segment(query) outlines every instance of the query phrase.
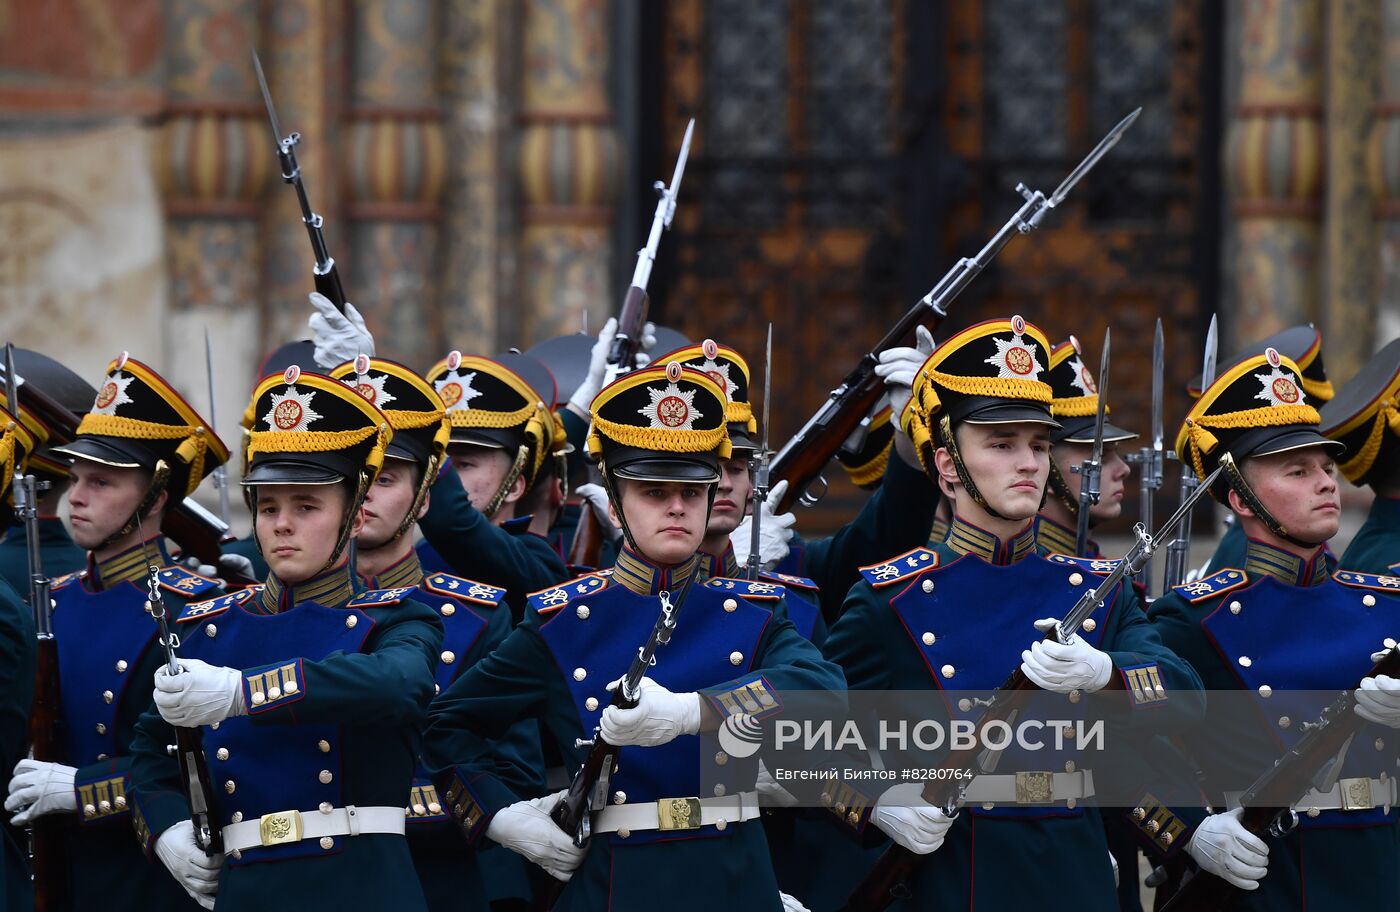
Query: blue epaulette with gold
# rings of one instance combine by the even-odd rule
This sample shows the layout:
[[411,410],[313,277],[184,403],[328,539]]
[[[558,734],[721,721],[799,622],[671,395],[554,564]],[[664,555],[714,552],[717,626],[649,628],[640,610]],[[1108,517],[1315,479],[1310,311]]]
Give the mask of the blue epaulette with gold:
[[731,593],[750,600],[775,600],[782,599],[786,594],[785,588],[779,584],[761,581],[753,581],[720,577],[713,577],[704,583],[705,587]]
[[243,589],[209,600],[192,603],[186,606],[178,617],[176,622],[194,621],[222,614],[232,607],[243,603],[251,598],[262,589],[261,585]]
[[1214,574],[1174,588],[1175,592],[1189,602],[1193,604],[1219,596],[1249,584],[1248,576],[1244,571],[1236,569],[1225,569]]
[[220,587],[219,581],[198,574],[179,566],[171,565],[158,571],[159,584],[164,588],[188,598],[202,595]]
[[1045,556],[1045,560],[1056,564],[1075,567],[1083,571],[1101,575],[1108,575],[1122,562],[1118,559],[1088,558],[1053,552]]
[[589,574],[560,585],[529,594],[526,602],[537,612],[541,614],[551,613],[575,598],[597,592],[606,586],[606,579],[600,574]]
[[372,589],[361,592],[346,603],[346,608],[369,608],[396,605],[417,588],[411,586],[382,589]]
[[885,587],[903,579],[909,579],[921,572],[937,566],[939,561],[939,554],[927,548],[917,547],[886,562],[859,568],[863,578],[875,588]]
[[1350,586],[1391,593],[1400,595],[1400,575],[1382,575],[1362,573],[1342,570],[1335,573],[1332,577],[1339,583]]
[[759,573],[760,580],[773,583],[778,583],[784,586],[816,592],[820,589],[816,582],[808,578],[789,574],[769,571]]
[[497,605],[505,598],[506,590],[445,573],[434,573],[423,577],[422,587],[431,593],[491,606]]
[[50,590],[54,591],[71,584],[80,579],[85,575],[86,571],[80,569],[63,575],[50,581]]

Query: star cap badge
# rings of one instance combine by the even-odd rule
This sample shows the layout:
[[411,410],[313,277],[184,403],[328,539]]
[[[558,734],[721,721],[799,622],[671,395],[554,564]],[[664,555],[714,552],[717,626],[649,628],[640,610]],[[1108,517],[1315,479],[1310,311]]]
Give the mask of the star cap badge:
[[669,382],[663,390],[648,386],[647,391],[651,402],[637,411],[648,419],[652,428],[668,430],[691,430],[695,421],[704,416],[693,406],[694,390],[683,391],[673,382]]
[[1018,315],[1011,319],[1013,337],[1009,340],[993,336],[992,339],[997,349],[995,354],[985,359],[983,363],[996,367],[998,371],[997,379],[1020,379],[1039,380],[1038,374],[1042,369],[1036,358],[1036,343],[1027,341],[1022,337],[1027,327],[1024,319]]
[[125,404],[129,404],[134,401],[127,393],[127,389],[134,380],[134,377],[124,377],[119,369],[108,377],[96,396],[91,412],[99,414],[115,415],[117,408]]
[[284,392],[272,394],[271,407],[263,419],[270,429],[285,432],[299,432],[307,430],[309,425],[324,417],[310,408],[315,391],[300,393],[294,385],[289,384]]
[[390,403],[396,401],[396,397],[384,389],[387,379],[386,375],[373,376],[362,373],[357,376],[346,378],[345,383],[354,389],[369,402],[379,408],[383,409]]
[[470,409],[470,402],[480,396],[481,392],[473,388],[472,382],[478,374],[474,371],[460,373],[455,369],[451,369],[442,379],[435,382],[435,387],[449,412]]

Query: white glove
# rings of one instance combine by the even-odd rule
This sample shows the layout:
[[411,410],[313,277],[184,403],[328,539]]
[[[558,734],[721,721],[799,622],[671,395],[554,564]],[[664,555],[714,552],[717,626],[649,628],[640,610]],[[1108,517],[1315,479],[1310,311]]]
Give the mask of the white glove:
[[74,788],[76,768],[61,764],[22,758],[16,765],[9,787],[9,793],[4,803],[4,809],[14,815],[11,821],[14,826],[24,826],[35,818],[50,813],[76,812],[77,806]]
[[310,301],[315,311],[308,321],[313,337],[315,362],[324,369],[329,370],[347,361],[353,360],[361,354],[374,355],[375,351],[374,341],[361,316],[352,304],[347,302],[342,315],[332,302],[317,292],[311,292]]
[[223,853],[210,857],[195,843],[193,825],[190,820],[183,820],[166,829],[157,840],[155,847],[156,854],[177,881],[202,908],[214,909],[219,877],[225,859]]
[[487,827],[486,835],[493,841],[514,851],[541,867],[555,879],[567,882],[585,857],[586,849],[575,845],[570,834],[565,833],[549,816],[568,791],[562,790],[557,793],[512,804],[498,812]]
[[775,780],[764,764],[760,760],[757,773],[755,787],[760,799],[760,805],[764,807],[796,807],[799,803],[799,799],[788,791]]
[[1240,823],[1242,808],[1209,816],[1198,826],[1186,849],[1201,868],[1225,880],[1243,890],[1254,890],[1267,872],[1269,848],[1264,842],[1246,830]]
[[179,659],[181,674],[171,675],[164,664],[157,668],[154,677],[154,699],[160,714],[170,724],[181,727],[195,727],[222,721],[228,717],[246,715],[242,691],[242,674],[238,669],[213,665],[197,659]]
[[[646,676],[640,680],[637,706],[629,709],[612,706],[605,708],[600,718],[600,732],[605,741],[615,746],[635,746],[650,747],[665,744],[679,736],[698,733],[700,725],[700,696],[696,692],[675,694]],[[615,691],[621,679],[606,685],[609,692]]]
[[780,892],[780,899],[782,903],[783,912],[810,912],[807,907],[794,897],[788,894]]
[[227,586],[229,575],[236,580],[243,579],[253,580],[257,579],[252,561],[245,556],[237,554],[223,554],[219,557],[217,566],[203,563],[198,563],[191,559],[194,571],[200,575],[214,579]]
[[1355,694],[1356,703],[1354,707],[1356,714],[1367,720],[1393,728],[1400,728],[1400,680],[1384,675],[1363,678]]
[[[1076,690],[1098,691],[1108,684],[1113,670],[1112,660],[1107,654],[1091,646],[1076,634],[1071,636],[1068,644],[1062,644],[1049,639],[1038,641],[1028,650],[1023,650],[1021,670],[1034,684],[1047,691],[1066,693]],[[1036,620],[1035,627],[1044,634],[1053,630],[1059,620],[1052,618]]]
[[942,810],[927,803],[921,798],[922,784],[915,782],[892,787],[881,796],[871,814],[871,821],[897,843],[916,854],[925,855],[933,852],[941,846],[954,818],[947,816]]
[[[780,514],[775,512],[779,503],[787,491],[788,482],[784,480],[774,484],[761,507],[763,511],[761,519],[759,550],[760,563],[765,567],[775,566],[789,554],[790,542],[794,534],[795,515],[791,512]],[[752,516],[745,516],[739,525],[729,536],[737,563],[742,566],[748,560],[752,535]]]
[[898,347],[889,349],[879,354],[875,371],[884,381],[887,386],[893,424],[899,427],[899,417],[912,396],[912,386],[917,373],[934,349],[934,341],[930,332],[920,324],[916,329],[916,347]]
[[622,530],[613,524],[609,515],[609,501],[606,491],[601,485],[592,483],[585,483],[572,490],[586,503],[593,513],[601,529],[610,540],[615,541],[622,535]]
[[[607,361],[617,334],[618,320],[611,316],[603,325],[591,350],[589,367],[584,379],[570,396],[568,405],[585,416],[589,415],[591,403],[598,392],[618,375],[618,367],[610,368]],[[634,367],[640,368],[650,363],[651,358],[648,352],[656,343],[655,325],[648,321],[643,328]]]

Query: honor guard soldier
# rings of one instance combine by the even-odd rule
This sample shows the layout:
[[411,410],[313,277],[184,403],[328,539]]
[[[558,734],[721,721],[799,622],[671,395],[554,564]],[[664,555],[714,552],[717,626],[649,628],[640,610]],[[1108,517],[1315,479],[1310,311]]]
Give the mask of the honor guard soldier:
[[1238,795],[1309,727],[1295,724],[1287,703],[1291,691],[1336,691],[1353,686],[1373,666],[1372,653],[1393,643],[1400,601],[1386,594],[1385,578],[1359,573],[1330,573],[1323,546],[1338,530],[1340,509],[1335,460],[1343,447],[1319,433],[1319,414],[1310,402],[1300,367],[1271,347],[1223,372],[1193,406],[1176,438],[1176,453],[1201,478],[1225,466],[1210,495],[1231,509],[1248,540],[1243,567],[1227,568],[1172,590],[1154,602],[1150,616],[1166,643],[1195,666],[1209,690],[1254,692],[1259,725],[1232,725],[1226,744],[1218,731],[1191,730],[1181,740],[1202,770],[1208,799],[1219,812],[1203,819],[1189,843],[1188,853],[1199,867],[1250,893],[1240,907],[1261,910],[1390,908],[1400,893],[1400,843],[1394,810],[1394,729],[1400,722],[1400,681],[1367,678],[1358,694],[1358,712],[1376,724],[1357,732],[1331,789],[1317,788],[1298,805],[1299,824],[1284,836],[1255,835],[1241,826]]
[[131,834],[131,749],[136,721],[151,702],[151,677],[162,659],[156,640],[157,626],[145,607],[150,566],[157,565],[160,585],[171,607],[219,593],[217,583],[172,564],[160,527],[166,507],[193,492],[203,478],[228,459],[228,451],[203,418],[156,372],[125,353],[109,364],[90,412],[80,421],[74,441],[54,451],[73,460],[68,496],[75,541],[89,552],[85,570],[54,581],[52,625],[57,646],[68,763],[22,760],[11,783],[7,809],[26,808],[13,818],[19,825],[44,814],[65,813],[73,822],[68,844],[73,863],[70,893],[74,909],[193,908],[193,904],[168,873],[147,864]]
[[[435,672],[436,689],[443,690],[502,641],[512,628],[509,608],[503,604],[504,590],[443,572],[425,574],[413,543],[415,523],[428,507],[429,490],[444,460],[449,430],[444,403],[431,386],[405,366],[386,360],[362,356],[331,371],[331,376],[351,386],[384,414],[394,433],[385,450],[385,463],[365,496],[364,526],[356,539],[356,571],[370,588],[405,590],[401,597],[422,602],[437,610],[445,633]],[[527,898],[524,867],[516,855],[494,847],[490,864],[478,865],[475,852],[463,859],[458,834],[425,771],[417,770],[407,804],[409,846],[430,910],[486,907],[483,879],[500,882],[503,868],[513,868],[516,896]],[[538,729],[534,720],[523,720],[504,738],[493,741],[492,748],[502,779],[521,792],[544,791]]]
[[[1320,333],[1312,324],[1291,327],[1251,345],[1222,366],[1216,376],[1220,376],[1248,358],[1260,354],[1270,347],[1292,362],[1299,368],[1303,394],[1318,408],[1334,396],[1334,389],[1327,376],[1321,350],[1322,341]],[[1207,576],[1226,568],[1239,568],[1246,560],[1246,535],[1236,522],[1230,522],[1202,574]],[[1188,384],[1187,392],[1194,400],[1202,394],[1201,377],[1197,376]],[[1332,561],[1332,555],[1328,551],[1328,560]]]
[[1353,485],[1371,487],[1375,497],[1367,517],[1338,563],[1346,570],[1400,577],[1400,339],[1395,339],[1379,351],[1342,390],[1337,397],[1320,408],[1322,434],[1347,446],[1346,455],[1338,468]]
[[[6,810],[30,806],[41,797],[37,787],[11,793],[11,773],[26,755],[28,740],[27,723],[35,688],[36,664],[35,627],[33,614],[18,591],[0,578],[0,693],[5,695],[4,712],[0,716],[0,784],[7,796]],[[25,473],[35,450],[44,443],[46,431],[26,409],[16,416],[7,406],[0,409],[0,511],[0,524],[14,523],[16,514],[8,508],[13,496],[11,488],[15,475]],[[0,908],[15,910],[33,909],[34,897],[26,851],[17,828],[0,827]],[[24,591],[29,592],[27,564]]]
[[[1048,496],[1034,523],[1037,546],[1044,552],[1075,555],[1082,475],[1074,470],[1089,460],[1095,440],[1096,414],[1099,396],[1095,378],[1086,365],[1082,349],[1077,339],[1072,335],[1069,340],[1055,347],[1050,354],[1046,380],[1052,388],[1051,415],[1059,425],[1050,432],[1052,442]],[[1137,438],[1138,434],[1104,422],[1099,501],[1090,508],[1090,531],[1100,523],[1116,519],[1121,513],[1126,481],[1132,471],[1119,453],[1119,444]],[[1090,539],[1085,554],[1075,556],[1097,558],[1101,556],[1099,546]]]
[[[925,544],[935,521],[939,493],[920,469],[912,445],[902,431],[895,435],[894,449],[898,458],[889,459],[883,480],[855,518],[831,536],[806,542],[790,528],[796,520],[792,514],[775,514],[776,507],[787,491],[785,482],[776,483],[762,507],[759,544],[761,564],[781,574],[809,580],[819,589],[822,612],[828,626],[835,621],[841,609],[844,595],[860,578],[859,567],[892,553]],[[914,375],[933,346],[932,336],[922,327],[918,327],[916,347],[896,347],[881,353],[876,372],[884,382],[893,407],[897,411],[908,400]],[[746,517],[732,535],[737,562],[746,563],[751,542],[751,519]]]
[[429,572],[451,570],[505,590],[516,623],[523,617],[525,596],[532,591],[563,582],[568,576],[564,561],[543,536],[531,530],[531,517],[516,512],[547,463],[566,452],[563,430],[545,397],[533,389],[520,375],[496,360],[452,352],[425,375],[443,400],[451,428],[447,470],[441,472],[433,488],[429,509],[419,521],[426,540],[417,547],[424,569]]
[[[954,492],[955,512],[948,540],[933,548],[918,548],[865,568],[824,648],[844,669],[851,690],[993,690],[1017,667],[1039,688],[1080,700],[1082,693],[1123,686],[1134,709],[1129,726],[1146,731],[1200,714],[1199,681],[1186,664],[1164,647],[1136,604],[1121,587],[1105,599],[1066,644],[1043,638],[1095,583],[1093,562],[1069,558],[1060,563],[1037,555],[1033,525],[1049,478],[1052,390],[1043,378],[1048,345],[1039,329],[1015,317],[973,325],[942,343],[917,372],[912,399],[900,417],[925,468]],[[1054,882],[1056,908],[1116,910],[1113,873],[1098,813],[1079,804],[1093,795],[1093,777],[1073,750],[1015,757],[1051,765],[1040,776],[1053,783],[1048,795],[1021,786],[1021,774],[978,775],[969,783],[969,803],[954,820],[921,799],[918,785],[868,795],[858,788],[837,792],[840,824],[863,836],[878,829],[924,859],[909,881],[910,896],[891,908],[943,910],[1035,908],[1044,904],[1046,883],[1036,872],[1074,869],[1075,877]],[[965,703],[956,710],[971,722],[981,710]],[[1021,871],[1015,862],[1033,857]]]
[[[419,738],[441,650],[442,626],[438,612],[405,596],[411,588],[362,590],[353,571],[353,539],[363,528],[362,501],[380,469],[393,431],[382,413],[347,384],[293,367],[260,383],[253,396],[256,419],[247,439],[249,469],[242,482],[254,507],[255,535],[271,569],[266,585],[189,606],[175,620],[183,650],[177,675],[162,666],[155,676],[155,704],[139,721],[132,770],[133,819],[141,843],[205,906],[227,909],[263,908],[272,900],[302,910],[361,908],[426,909],[404,834]],[[200,728],[213,782],[211,817],[221,830],[223,855],[208,856],[195,843],[179,765],[165,750],[174,739],[171,726]]]
[[[756,759],[702,753],[698,732],[715,730],[722,719],[756,701],[780,716],[782,690],[841,690],[840,675],[786,620],[780,605],[771,610],[747,600],[746,593],[778,588],[732,580],[733,589],[696,585],[699,555],[722,458],[729,458],[724,392],[707,376],[671,362],[630,373],[604,388],[593,401],[589,450],[599,460],[615,519],[627,541],[611,573],[586,576],[530,597],[533,614],[494,653],[464,675],[434,703],[425,743],[425,760],[438,770],[454,817],[471,843],[485,837],[515,849],[567,884],[555,907],[559,910],[652,910],[660,901],[670,910],[782,909],[754,792],[698,794],[708,764],[755,773]],[[492,774],[471,764],[479,739],[495,737],[524,715],[539,717],[575,769],[585,756],[578,740],[598,728],[598,738],[621,749],[607,787],[608,805],[591,813],[591,837],[582,849],[549,816],[565,793],[523,801]],[[631,710],[610,706],[609,684],[622,676],[657,627],[664,605],[675,620],[675,631],[638,687],[638,704]]]
[[[69,481],[70,461],[54,453],[44,445],[51,432],[38,416],[22,408],[24,428],[36,439],[37,449],[28,456],[27,471],[35,476],[39,497],[36,505],[41,557],[44,571],[51,579],[82,569],[87,553],[75,544],[58,513]],[[27,592],[29,587],[28,542],[25,527],[16,523],[5,531],[0,543],[0,576],[17,591]],[[8,409],[9,405],[0,388],[0,407]]]

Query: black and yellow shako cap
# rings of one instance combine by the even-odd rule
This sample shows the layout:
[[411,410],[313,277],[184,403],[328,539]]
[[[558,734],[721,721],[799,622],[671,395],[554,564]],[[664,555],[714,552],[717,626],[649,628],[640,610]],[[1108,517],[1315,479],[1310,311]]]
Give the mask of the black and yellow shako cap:
[[4,402],[4,406],[0,406],[0,495],[9,492],[16,473],[25,471],[31,454],[47,439],[47,428],[21,406],[21,415],[17,416],[10,411],[4,396],[0,393],[0,402]]
[[679,361],[683,367],[697,370],[708,375],[725,393],[725,411],[732,450],[751,451],[758,447],[757,424],[750,398],[751,375],[748,364],[738,351],[707,338],[701,344],[682,347],[654,360],[653,365],[663,366],[671,361]]
[[170,468],[169,491],[181,499],[194,491],[205,476],[227,461],[230,451],[199,413],[154,370],[123,352],[109,364],[90,411],[80,420],[75,440],[51,452],[117,467],[153,470],[161,460]]
[[540,421],[540,411],[547,407],[540,395],[522,378],[505,366],[489,358],[452,351],[427,372],[426,378],[443,400],[451,429],[450,443],[462,443],[501,449],[513,449],[525,441],[527,423]]
[[[1334,394],[1334,389],[1327,376],[1321,353],[1322,339],[1320,333],[1311,323],[1288,328],[1257,342],[1247,345],[1243,350],[1222,363],[1218,368],[1217,375],[1222,375],[1246,359],[1263,353],[1269,348],[1276,350],[1281,356],[1290,360],[1298,367],[1303,391],[1312,402],[1319,405],[1331,399]],[[1187,385],[1187,394],[1196,399],[1201,395],[1202,375],[1198,374]]]
[[[1238,464],[1246,458],[1320,445],[1340,451],[1342,445],[1319,434],[1319,411],[1307,401],[1298,366],[1271,347],[1263,353],[1249,358],[1224,372],[1198,399],[1178,431],[1174,445],[1179,458],[1202,478],[1213,471],[1223,453],[1230,452]],[[1223,480],[1212,488],[1212,495],[1224,504],[1228,484]]]
[[248,435],[248,470],[242,482],[245,487],[263,484],[289,484],[322,485],[357,478],[363,471],[372,483],[382,466],[393,431],[388,418],[353,387],[326,375],[304,372],[294,364],[280,374],[262,379],[255,390],[251,409],[255,419]]
[[663,366],[653,365],[624,375],[602,389],[590,405],[592,424],[587,443],[589,453],[617,477],[636,480],[708,483],[719,480],[719,460],[730,458],[732,452],[727,432],[725,392],[710,376],[673,360]]
[[1400,459],[1400,338],[1391,341],[1372,357],[1335,397],[1320,408],[1321,433],[1346,446],[1346,458],[1340,462],[1339,469],[1348,480],[1357,485],[1364,485],[1391,475]]
[[[1071,335],[1068,340],[1059,344],[1051,351],[1046,379],[1052,388],[1051,415],[1062,426],[1051,433],[1052,441],[1058,443],[1092,444],[1099,398],[1096,378],[1086,363],[1083,347],[1076,336]],[[1109,423],[1106,416],[1104,430],[1104,442],[1118,442],[1134,439],[1139,435]],[[1106,407],[1105,415],[1111,415],[1111,407]]]
[[854,484],[863,489],[871,490],[879,486],[883,478],[893,445],[895,429],[892,419],[892,408],[885,400],[871,416],[863,442],[858,449],[848,450],[844,445],[835,456]]
[[385,457],[426,465],[433,456],[441,458],[445,451],[449,436],[446,408],[440,396],[428,382],[411,369],[395,361],[363,355],[330,370],[329,376],[348,385],[379,410],[389,422],[393,435],[385,450]]

